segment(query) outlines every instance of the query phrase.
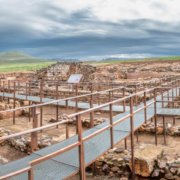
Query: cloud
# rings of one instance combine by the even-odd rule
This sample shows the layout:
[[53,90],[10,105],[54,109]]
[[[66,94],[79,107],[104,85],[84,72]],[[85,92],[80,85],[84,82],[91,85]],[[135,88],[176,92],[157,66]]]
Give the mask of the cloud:
[[14,0],[10,2],[4,0],[0,0],[1,4],[0,9],[0,21],[1,25],[0,30],[0,52],[15,50],[20,51],[35,56],[45,58],[77,58],[85,60],[95,58],[100,59],[106,57],[131,57],[136,56],[138,57],[164,55],[179,55],[178,47],[180,44],[179,36],[180,20],[179,0],[150,0],[89,0],[55,0],[51,1],[43,0],[23,0]]

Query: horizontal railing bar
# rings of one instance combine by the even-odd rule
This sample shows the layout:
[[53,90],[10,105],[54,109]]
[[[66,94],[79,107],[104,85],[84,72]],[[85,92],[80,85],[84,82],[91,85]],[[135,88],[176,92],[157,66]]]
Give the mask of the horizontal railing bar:
[[1,175],[0,180],[5,180],[18,175],[26,172],[31,170],[33,168],[30,167],[26,167],[28,168],[25,168],[21,170],[19,170],[17,171],[4,176],[2,176]]
[[33,166],[40,163],[52,158],[61,154],[74,148],[80,145],[82,143],[79,141],[75,143],[59,150],[54,152],[42,157],[37,159],[30,162],[31,166]]

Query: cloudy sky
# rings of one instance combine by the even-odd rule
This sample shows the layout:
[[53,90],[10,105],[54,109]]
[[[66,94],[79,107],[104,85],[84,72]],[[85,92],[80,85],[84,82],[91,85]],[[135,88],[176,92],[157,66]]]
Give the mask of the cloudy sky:
[[13,50],[22,52],[34,56],[48,59],[55,58],[75,58],[83,60],[98,60],[111,57],[134,58],[161,56],[173,56],[180,55],[180,0],[50,0],[0,0],[0,53]]

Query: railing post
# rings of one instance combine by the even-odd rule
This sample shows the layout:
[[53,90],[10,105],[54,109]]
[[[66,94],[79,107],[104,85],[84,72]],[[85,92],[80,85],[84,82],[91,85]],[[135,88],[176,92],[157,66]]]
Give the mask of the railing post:
[[132,170],[132,180],[136,179],[135,178],[135,169],[134,154],[134,127],[133,112],[133,97],[130,97],[130,111],[131,117],[130,118],[131,132],[131,156]]
[[66,139],[70,138],[69,137],[69,128],[67,122],[66,124]]
[[[29,123],[31,120],[31,114],[32,116],[31,108],[29,108]],[[31,83],[29,81],[29,96],[31,96]],[[29,107],[31,105],[31,101],[29,99]]]
[[[126,110],[126,104],[124,103],[126,103],[124,99],[123,104],[123,112],[127,111]],[[125,86],[123,89],[123,97],[125,97]]]
[[86,180],[85,169],[84,153],[84,142],[82,140],[82,128],[81,119],[81,115],[77,116],[76,115],[76,119],[78,119],[78,124],[77,122],[78,126],[78,140],[81,144],[79,146],[79,166],[80,180]]
[[5,84],[5,81],[3,81],[3,100],[4,98],[4,90],[5,86],[4,88]]
[[26,84],[26,101],[27,99],[27,82]]
[[20,80],[18,80],[18,93],[19,95],[20,84]]
[[[57,101],[56,109],[56,119],[58,123],[58,118],[59,112],[58,103]],[[59,91],[58,90],[58,84],[56,84],[56,100],[58,100],[59,97],[58,96]],[[58,124],[56,127],[58,128]]]
[[[135,103],[137,107],[137,95],[135,95]],[[137,85],[135,85],[135,93],[137,93]]]
[[145,118],[145,123],[147,123],[147,114],[146,101],[146,92],[144,92],[144,102],[145,110],[144,108]]
[[[94,112],[90,112],[90,126],[91,128],[94,127]],[[90,97],[90,108],[93,108],[93,95],[91,94]],[[91,92],[92,94],[93,92],[93,86],[91,86]]]
[[[8,93],[10,93],[10,80],[8,80]],[[8,96],[8,104],[10,104],[10,98]]]
[[[98,105],[100,105],[100,95],[98,92]],[[99,87],[99,91],[100,93],[100,85]]]
[[166,126],[165,116],[163,116],[163,128],[164,140],[164,145],[166,145],[166,130],[165,126]]
[[155,127],[155,143],[157,147],[157,115],[156,102],[157,89],[154,89],[154,113]]
[[[40,102],[42,105],[43,91],[43,85],[44,84],[40,83]],[[42,126],[43,112],[43,106],[41,106],[40,109],[40,126]],[[42,130],[41,131],[42,133]]]
[[[31,135],[31,152],[35,152],[34,151],[37,147],[38,145],[37,140],[38,142],[38,137],[37,133],[39,132],[32,132]],[[32,107],[32,111],[33,123],[33,128],[37,128],[38,126],[38,115],[36,113],[36,107]]]
[[[76,112],[78,112],[78,98],[76,98]],[[78,96],[78,85],[76,84],[75,88],[76,86],[76,96]]]
[[32,167],[30,171],[28,171],[28,180],[33,180],[34,179],[33,176],[33,170]]
[[114,147],[114,142],[113,129],[113,113],[112,106],[114,105],[110,104],[109,109],[110,109],[109,113],[110,111],[110,123],[111,127],[110,132],[111,138],[110,136],[111,144],[111,149],[115,148]]
[[[15,110],[15,101],[16,87],[16,82],[14,82],[14,86],[13,99],[13,107]],[[15,111],[13,111],[13,124],[15,124]]]

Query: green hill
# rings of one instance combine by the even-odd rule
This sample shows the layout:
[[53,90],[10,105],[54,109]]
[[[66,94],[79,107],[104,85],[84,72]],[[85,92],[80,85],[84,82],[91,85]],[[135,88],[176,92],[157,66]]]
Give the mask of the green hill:
[[5,63],[34,63],[49,62],[54,62],[50,60],[42,59],[38,58],[27,55],[20,52],[14,51],[8,51],[10,52],[1,53],[0,56],[0,63],[4,62]]

